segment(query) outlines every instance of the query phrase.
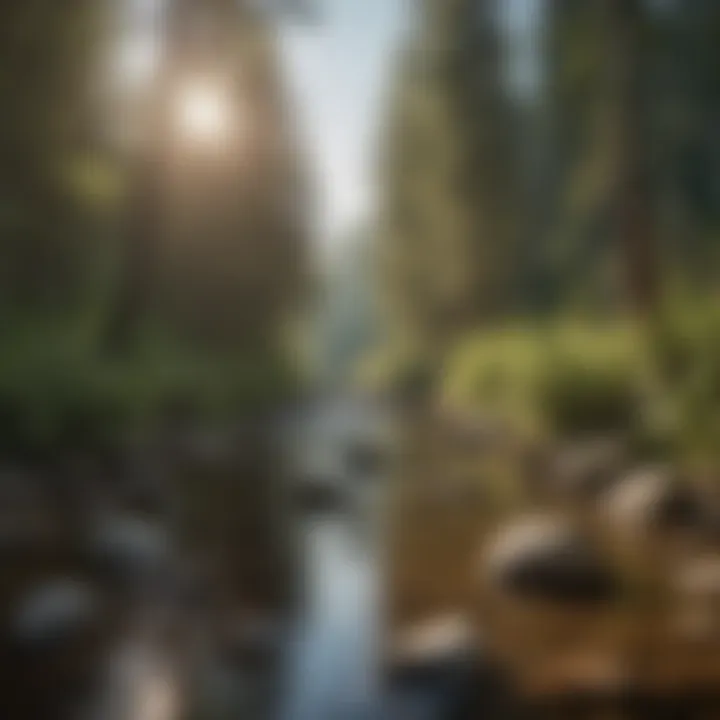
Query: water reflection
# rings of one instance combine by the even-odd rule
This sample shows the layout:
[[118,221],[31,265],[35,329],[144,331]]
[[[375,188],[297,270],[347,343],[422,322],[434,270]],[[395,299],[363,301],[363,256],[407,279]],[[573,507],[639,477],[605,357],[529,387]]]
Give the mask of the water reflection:
[[101,704],[95,716],[96,720],[171,720],[180,716],[181,708],[178,675],[168,658],[160,654],[156,648],[146,644],[141,638],[128,639],[112,659],[108,672],[108,678]]
[[336,403],[317,410],[302,432],[305,451],[304,461],[310,463],[319,455],[334,457],[348,498],[343,511],[327,514],[309,514],[302,520],[302,536],[306,566],[306,609],[290,653],[288,677],[289,681],[281,720],[335,720],[339,718],[370,718],[379,716],[379,685],[376,673],[377,664],[378,588],[375,563],[373,489],[354,485],[342,466],[343,449],[349,438],[374,420],[369,411],[350,404]]

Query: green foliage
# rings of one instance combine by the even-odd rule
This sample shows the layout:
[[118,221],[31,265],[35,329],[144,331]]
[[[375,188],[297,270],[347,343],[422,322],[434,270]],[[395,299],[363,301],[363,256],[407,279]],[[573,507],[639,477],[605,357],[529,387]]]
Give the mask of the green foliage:
[[674,299],[647,329],[619,322],[556,322],[545,327],[516,326],[502,331],[483,332],[461,344],[452,355],[443,378],[442,392],[447,403],[493,412],[511,420],[519,430],[564,437],[587,433],[621,433],[642,452],[707,463],[717,459],[720,446],[720,303],[706,297],[693,301]]
[[482,334],[461,346],[449,364],[444,383],[444,396],[453,405],[469,405],[499,415],[512,422],[519,430],[535,433],[563,435],[593,432],[622,431],[627,433],[636,431],[642,405],[643,365],[640,345],[629,328],[614,326],[585,326],[575,323],[560,323],[552,326],[531,328],[523,326]]
[[643,385],[644,371],[640,339],[628,327],[590,327],[572,326],[559,328],[549,339],[540,375],[537,400],[545,421],[554,433],[565,436],[574,434],[618,432],[631,436],[638,428],[641,420],[640,414],[643,403]]
[[[1,4],[0,15],[0,201],[0,454],[39,454],[115,442],[128,433],[155,427],[178,407],[201,418],[227,418],[287,396],[297,380],[277,345],[300,302],[306,281],[302,207],[291,207],[288,198],[298,196],[302,182],[299,159],[284,115],[283,91],[271,28],[260,13],[246,18],[238,5],[197,2],[226,46],[210,38],[208,51],[224,74],[242,68],[243,110],[262,116],[268,140],[249,158],[241,150],[206,168],[194,165],[185,157],[171,169],[169,160],[156,179],[162,190],[154,195],[142,162],[142,178],[127,172],[133,158],[109,139],[113,134],[100,125],[114,102],[133,115],[132,97],[119,98],[110,84],[97,92],[111,47],[109,5],[91,0],[28,0]],[[132,338],[116,357],[110,357],[109,342],[98,342],[99,329],[109,325],[107,315],[130,298]],[[148,252],[129,270],[123,262],[126,256],[136,260],[136,245]],[[160,128],[155,149],[167,146],[168,128]],[[226,29],[234,25],[244,35],[237,47]],[[185,2],[167,4],[182,14],[192,7]],[[142,142],[133,149],[145,159],[148,149]],[[153,97],[170,97],[157,86]],[[167,37],[169,48],[183,39]]]
[[462,343],[455,353],[451,355],[442,385],[442,392],[447,402],[453,405],[471,405],[501,416],[520,427],[529,429],[535,427],[538,420],[535,401],[545,348],[539,332],[528,327],[521,326],[492,331],[481,332]]
[[407,348],[380,346],[363,358],[356,369],[355,378],[361,388],[370,392],[383,393],[398,400],[410,400],[430,397],[436,385],[436,372],[427,358],[417,352]]
[[105,434],[118,430],[121,409],[114,389],[92,364],[84,353],[53,342],[44,337],[35,340],[15,341],[5,347],[0,364],[0,447],[4,455],[48,453],[66,444],[77,444],[78,439],[90,444],[102,442]]
[[482,319],[495,317],[509,306],[507,273],[512,263],[512,211],[509,204],[513,170],[508,133],[509,106],[503,90],[499,32],[489,0],[479,2],[430,0],[419,7],[419,19],[405,49],[391,99],[385,146],[383,209],[379,220],[381,227],[380,269],[389,333],[436,355]]
[[704,296],[675,298],[655,324],[650,337],[658,384],[666,400],[666,413],[677,437],[677,442],[688,453],[699,459],[717,458],[720,445],[720,304],[716,298]]
[[89,0],[72,0],[62,4],[39,0],[20,2],[3,3],[0,13],[0,104],[4,109],[0,124],[0,304],[3,309],[31,308],[42,314],[68,308],[79,301],[86,286],[92,258],[102,244],[101,237],[88,238],[98,234],[96,205],[87,180],[79,183],[76,170],[97,147],[93,121],[98,115],[96,87],[102,36],[103,4]]
[[287,397],[298,379],[276,357],[224,356],[220,358],[192,352],[173,343],[154,341],[123,360],[107,360],[97,353],[91,343],[46,328],[41,332],[16,334],[5,339],[0,357],[0,451],[4,456],[29,455],[36,457],[74,448],[95,448],[118,442],[131,433],[151,431],[161,426],[171,413],[181,411],[199,421],[227,421],[254,409],[266,407]]

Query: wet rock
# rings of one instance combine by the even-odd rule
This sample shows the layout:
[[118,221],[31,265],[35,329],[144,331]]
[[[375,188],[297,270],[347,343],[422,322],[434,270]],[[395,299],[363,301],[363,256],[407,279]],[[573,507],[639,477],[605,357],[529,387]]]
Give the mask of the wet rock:
[[387,671],[387,692],[390,717],[400,720],[418,720],[422,718],[452,718],[458,720],[479,717],[496,718],[509,717],[510,693],[502,674],[487,655],[476,632],[467,618],[460,614],[448,614],[417,624],[400,633],[390,650]]
[[5,699],[12,708],[8,717],[47,717],[59,718],[70,717],[88,697],[97,679],[102,647],[102,613],[97,594],[86,584],[70,580],[56,580],[36,587],[19,599],[9,620],[7,646],[4,650],[4,680],[11,691]]
[[82,583],[70,581],[57,581],[39,587],[20,600],[10,624],[10,633],[17,643],[24,646],[37,648],[57,643],[84,630],[95,620],[98,613],[97,597],[90,587]]
[[701,500],[692,487],[682,481],[672,469],[663,467],[649,467],[636,470],[622,480],[610,490],[607,499],[607,509],[611,520],[619,523],[626,529],[641,531],[661,531],[684,530],[702,527],[704,513]]
[[167,568],[171,560],[171,544],[167,532],[158,524],[144,519],[131,516],[120,516],[103,519],[98,525],[90,541],[90,555],[101,577],[112,583],[122,586],[127,586],[159,575]]
[[318,473],[309,473],[302,477],[297,486],[295,493],[297,505],[306,512],[335,512],[345,509],[349,501],[347,489],[343,487],[341,481],[334,476]]
[[348,444],[345,454],[348,471],[353,474],[358,474],[366,478],[371,478],[379,475],[386,467],[388,461],[388,457],[387,449],[383,447],[379,441],[368,438],[358,438]]
[[391,682],[421,682],[428,676],[435,676],[454,671],[459,666],[463,666],[474,656],[478,646],[478,640],[471,624],[463,615],[451,614],[417,624],[400,633],[391,647],[388,662],[388,674]]
[[608,601],[616,592],[616,578],[587,537],[570,522],[551,516],[539,515],[521,519],[502,529],[486,548],[482,557],[482,567],[490,583],[507,592],[522,598],[572,603],[602,603]]

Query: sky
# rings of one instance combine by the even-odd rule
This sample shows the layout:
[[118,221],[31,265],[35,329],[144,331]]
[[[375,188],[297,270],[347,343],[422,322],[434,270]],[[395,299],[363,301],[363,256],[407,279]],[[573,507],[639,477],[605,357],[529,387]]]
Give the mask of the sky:
[[[319,236],[322,248],[331,249],[337,246],[371,215],[377,183],[373,172],[378,155],[377,131],[382,121],[396,54],[401,45],[413,8],[420,0],[316,0],[320,7],[322,21],[313,27],[293,26],[282,28],[282,47],[299,122],[310,156],[311,168],[317,180]],[[539,81],[537,34],[543,0],[500,0],[501,23],[510,46],[507,70],[510,87],[518,95],[529,94]]]
[[285,26],[282,33],[282,48],[301,132],[305,140],[316,181],[318,200],[318,227],[321,245],[334,246],[367,217],[373,204],[374,179],[373,168],[377,157],[376,130],[381,119],[394,55],[400,43],[411,0],[319,0],[321,21],[314,26]]
[[[312,0],[319,9],[319,22],[307,24],[284,22],[280,25],[280,48],[287,71],[289,87],[302,142],[308,156],[317,198],[316,228],[321,250],[336,247],[355,229],[371,216],[377,187],[374,170],[378,156],[377,136],[386,105],[385,99],[392,76],[394,58],[399,49],[413,9],[420,0]],[[508,65],[508,81],[517,94],[527,93],[538,81],[536,34],[543,0],[499,0],[502,24],[512,49]],[[153,42],[157,12],[163,0],[126,0],[131,10],[128,16],[131,41],[128,46],[123,73],[129,81],[146,76],[153,64],[155,48]]]

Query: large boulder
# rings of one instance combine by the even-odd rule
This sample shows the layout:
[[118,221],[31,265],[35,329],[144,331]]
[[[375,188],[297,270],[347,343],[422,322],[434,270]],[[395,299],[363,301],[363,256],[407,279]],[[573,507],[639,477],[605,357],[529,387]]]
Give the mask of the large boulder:
[[429,677],[436,677],[455,672],[473,658],[479,646],[475,631],[468,619],[458,614],[448,614],[415,624],[398,633],[389,650],[387,661],[389,675],[391,682],[424,682]]
[[670,468],[657,466],[637,469],[618,482],[607,494],[605,505],[612,521],[623,529],[638,532],[658,531],[665,532],[679,530],[700,529],[704,521],[705,513],[701,499],[692,486],[685,482]]
[[501,529],[485,548],[482,558],[482,567],[487,583],[518,598],[543,600],[562,603],[602,603],[608,601],[616,592],[616,578],[588,537],[571,522],[551,515],[539,515],[522,518]]
[[387,661],[387,700],[389,716],[401,720],[444,717],[452,718],[509,717],[511,701],[508,683],[498,665],[492,662],[473,624],[461,614],[449,613],[412,625],[398,634],[389,650]]

